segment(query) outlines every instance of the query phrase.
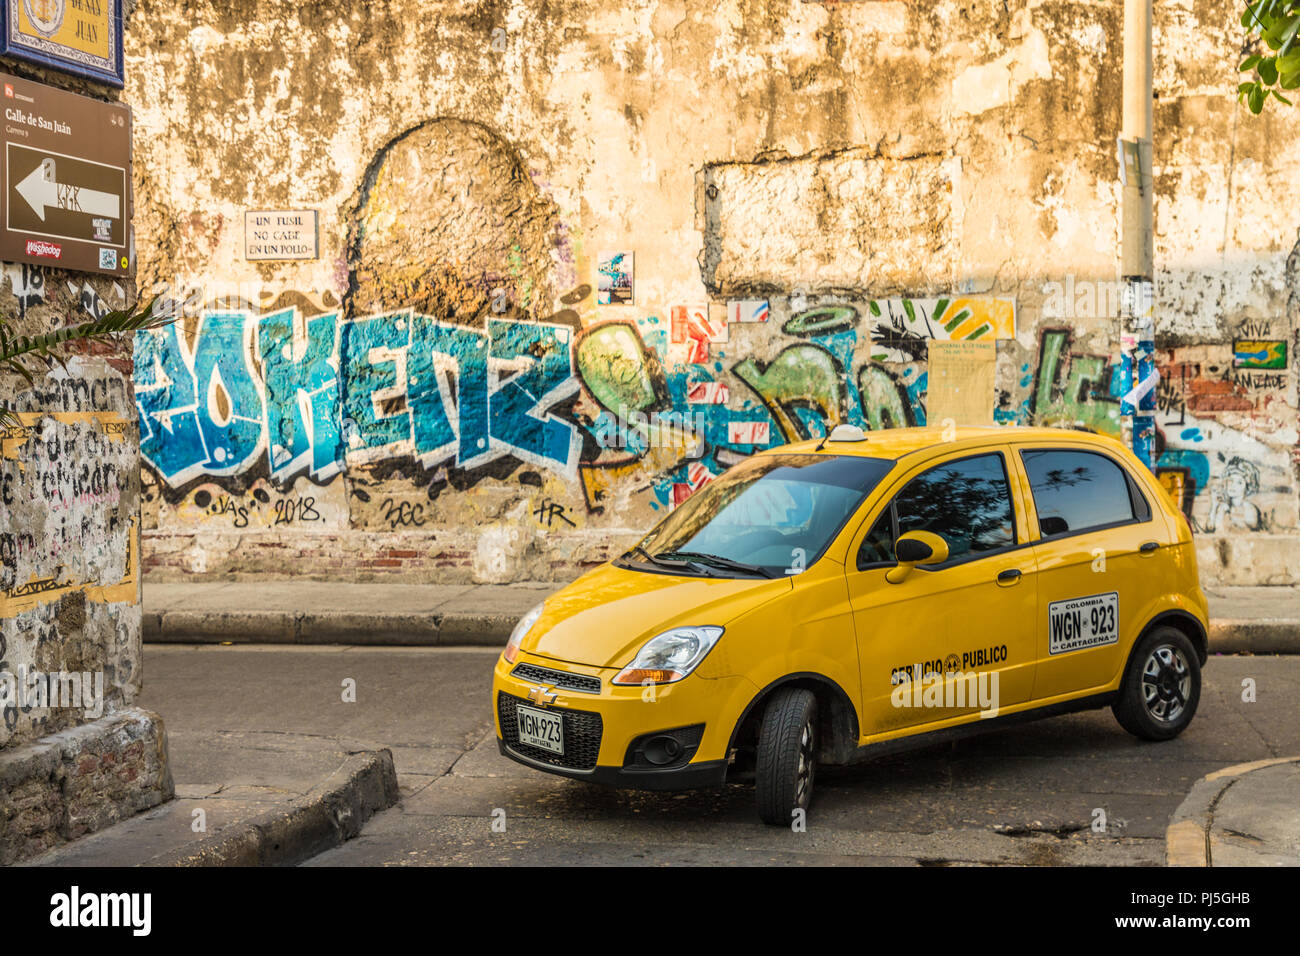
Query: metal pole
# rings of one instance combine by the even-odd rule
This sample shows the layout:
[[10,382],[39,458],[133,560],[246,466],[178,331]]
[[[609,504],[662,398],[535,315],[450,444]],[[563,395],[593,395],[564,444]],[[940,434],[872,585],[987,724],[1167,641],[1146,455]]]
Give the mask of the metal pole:
[[1122,127],[1118,147],[1122,193],[1122,235],[1121,276],[1124,285],[1121,308],[1121,424],[1124,440],[1149,467],[1154,468],[1155,404],[1157,373],[1154,360],[1152,109],[1152,0],[1125,0]]

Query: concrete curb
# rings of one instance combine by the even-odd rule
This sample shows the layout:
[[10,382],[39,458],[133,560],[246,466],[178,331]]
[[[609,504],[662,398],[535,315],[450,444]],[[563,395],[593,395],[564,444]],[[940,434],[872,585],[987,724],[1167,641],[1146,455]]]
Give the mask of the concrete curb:
[[[327,612],[278,611],[199,611],[169,610],[144,613],[143,630],[145,643],[220,643],[385,645],[398,646],[498,646],[504,644],[520,615],[490,612],[386,613],[381,611]],[[1300,654],[1300,619],[1211,619],[1209,643],[1210,653]]]
[[148,866],[291,866],[358,836],[366,821],[379,811],[397,804],[400,795],[391,750],[384,750],[352,754],[332,776],[287,807],[270,812],[221,833],[149,860]]
[[1209,630],[1209,646],[1211,653],[1289,654],[1300,653],[1300,619],[1219,619],[1211,618]]
[[1270,767],[1300,761],[1300,756],[1261,760],[1227,767],[1199,779],[1174,814],[1166,832],[1166,861],[1169,866],[1196,867],[1212,866],[1211,837],[1213,829],[1214,812],[1225,792],[1247,774]]
[[466,613],[386,614],[378,612],[300,612],[266,611],[196,612],[176,610],[146,613],[143,618],[143,638],[146,643],[197,643],[328,644],[411,646],[498,646],[504,644],[520,615],[493,613]]

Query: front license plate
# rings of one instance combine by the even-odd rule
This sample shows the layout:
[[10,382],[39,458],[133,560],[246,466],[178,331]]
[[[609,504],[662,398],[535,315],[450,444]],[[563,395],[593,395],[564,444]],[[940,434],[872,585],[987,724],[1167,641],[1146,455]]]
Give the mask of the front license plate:
[[564,754],[562,718],[559,714],[525,706],[516,706],[516,716],[519,739],[521,743],[541,748],[560,755]]
[[1117,643],[1118,639],[1118,592],[1112,592],[1049,603],[1049,653],[1053,655]]

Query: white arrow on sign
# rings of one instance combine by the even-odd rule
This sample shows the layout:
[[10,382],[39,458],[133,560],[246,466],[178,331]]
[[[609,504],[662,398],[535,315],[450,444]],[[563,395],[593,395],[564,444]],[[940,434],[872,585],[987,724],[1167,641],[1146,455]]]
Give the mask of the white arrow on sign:
[[56,182],[55,161],[51,158],[45,158],[40,167],[35,169],[16,186],[17,191],[43,222],[48,207],[83,213],[99,217],[119,218],[121,201],[119,195]]

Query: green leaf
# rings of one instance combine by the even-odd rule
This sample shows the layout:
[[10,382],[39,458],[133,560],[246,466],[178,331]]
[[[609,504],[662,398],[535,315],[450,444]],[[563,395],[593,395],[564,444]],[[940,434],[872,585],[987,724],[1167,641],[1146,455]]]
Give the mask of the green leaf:
[[20,363],[14,360],[10,360],[5,363],[7,368],[12,372],[18,374],[25,379],[29,387],[34,387],[35,383],[34,379],[30,372]]
[[1276,65],[1276,60],[1273,56],[1261,60],[1257,67],[1257,71],[1265,86],[1271,86],[1277,83],[1278,77],[1278,71]]
[[1274,97],[1281,102],[1289,106],[1292,105],[1292,101],[1288,99],[1276,90],[1272,90],[1271,92]]
[[48,363],[65,361],[55,350],[73,339],[100,340],[112,338],[120,334],[161,327],[175,321],[180,315],[154,315],[155,297],[139,312],[128,309],[112,311],[93,321],[78,323],[32,337],[24,336],[6,336],[0,340],[0,363],[12,367],[19,356],[28,356],[38,358]]
[[1296,16],[1291,19],[1290,26],[1284,35],[1280,53],[1284,54],[1289,51],[1300,27],[1300,16]]
[[1257,115],[1261,113],[1264,105],[1265,97],[1264,91],[1261,86],[1257,85],[1248,95],[1248,104],[1249,108],[1253,114]]
[[1255,67],[1261,60],[1263,56],[1256,54],[1246,58],[1240,65],[1238,68],[1240,72],[1245,72]]

